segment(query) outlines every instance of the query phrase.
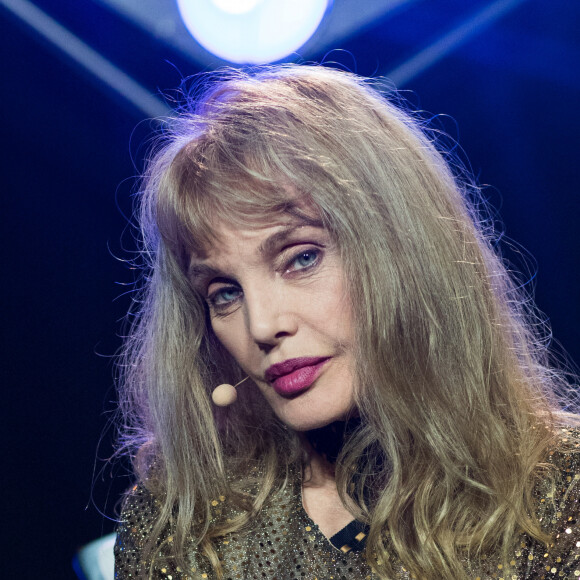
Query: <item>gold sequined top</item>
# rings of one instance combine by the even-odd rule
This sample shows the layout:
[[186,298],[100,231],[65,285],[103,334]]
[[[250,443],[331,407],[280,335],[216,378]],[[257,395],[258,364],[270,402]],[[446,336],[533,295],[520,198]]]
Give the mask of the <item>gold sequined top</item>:
[[[216,541],[216,548],[223,565],[225,580],[251,579],[362,580],[375,578],[365,559],[364,551],[355,551],[348,546],[336,547],[324,536],[303,509],[301,498],[301,482],[297,475],[293,484],[288,486],[257,516],[251,533],[230,534]],[[522,535],[515,546],[509,564],[501,564],[500,559],[490,556],[475,563],[465,563],[471,579],[478,580],[500,580],[580,578],[580,530],[576,522],[580,512],[580,453],[555,451],[548,457],[558,470],[555,489],[549,484],[538,485],[535,492],[541,525],[553,537],[549,546]],[[142,578],[170,580],[191,580],[216,578],[210,566],[193,551],[189,556],[190,568],[183,571],[166,558],[166,550],[173,540],[170,529],[159,541],[160,548],[152,566],[141,559],[141,551],[151,532],[159,502],[142,485],[134,487],[124,504],[115,549],[115,577],[120,580]],[[220,519],[234,513],[222,495],[211,502],[215,516]],[[396,580],[410,577],[393,555],[393,569],[398,570]]]

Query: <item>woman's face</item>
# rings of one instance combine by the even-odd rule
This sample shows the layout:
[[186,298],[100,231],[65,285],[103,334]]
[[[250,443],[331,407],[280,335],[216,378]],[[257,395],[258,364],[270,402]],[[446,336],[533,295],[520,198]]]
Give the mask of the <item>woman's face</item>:
[[209,308],[212,326],[217,338],[258,386],[278,417],[292,429],[302,431],[320,427],[346,416],[353,406],[353,381],[354,373],[353,344],[354,334],[350,303],[347,296],[343,270],[338,251],[328,233],[318,222],[287,215],[277,215],[266,226],[239,230],[225,223],[217,224],[218,242],[203,260],[192,259],[191,272],[196,286],[206,298]]

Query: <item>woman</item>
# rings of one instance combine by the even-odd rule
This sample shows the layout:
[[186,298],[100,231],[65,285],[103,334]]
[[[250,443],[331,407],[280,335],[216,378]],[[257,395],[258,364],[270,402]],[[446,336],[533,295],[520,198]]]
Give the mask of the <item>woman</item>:
[[[137,321],[127,347],[121,398],[125,419],[125,443],[133,457],[138,482],[125,500],[116,549],[118,578],[514,578],[573,577],[580,575],[578,533],[575,526],[578,476],[576,417],[562,412],[554,392],[566,384],[549,365],[528,308],[491,247],[491,232],[473,203],[474,189],[461,183],[415,121],[355,76],[326,68],[287,66],[265,69],[251,77],[236,73],[210,87],[164,140],[147,169],[141,203],[141,223],[149,271]],[[238,400],[232,403],[232,387],[219,387],[215,406],[209,397],[219,383],[237,384]]]

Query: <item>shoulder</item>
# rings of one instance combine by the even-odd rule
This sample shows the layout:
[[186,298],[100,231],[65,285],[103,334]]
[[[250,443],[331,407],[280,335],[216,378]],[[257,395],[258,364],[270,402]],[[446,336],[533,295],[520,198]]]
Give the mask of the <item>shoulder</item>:
[[554,490],[554,498],[557,498],[563,494],[567,495],[575,489],[579,487],[580,479],[580,428],[576,427],[567,427],[558,429],[557,437],[554,444],[547,455],[546,462],[553,476],[553,482],[557,486]]
[[547,456],[536,490],[536,494],[539,499],[539,514],[545,513],[542,523],[543,527],[549,529],[556,525],[565,529],[569,527],[566,522],[576,521],[576,514],[580,514],[580,428],[560,428],[558,432],[558,436]]
[[148,577],[149,565],[144,557],[145,548],[151,540],[154,528],[160,509],[160,501],[142,484],[138,484],[129,490],[124,499],[120,517],[117,528],[117,537],[115,547],[115,578],[133,578]]
[[123,502],[118,528],[118,535],[130,537],[135,541],[139,540],[139,543],[148,538],[148,535],[152,530],[160,510],[160,500],[141,483],[132,487],[126,495]]
[[559,430],[557,439],[547,457],[543,474],[538,483],[535,494],[538,502],[538,517],[542,528],[551,539],[545,547],[544,559],[554,561],[550,565],[561,571],[574,572],[576,577],[580,575],[578,568],[580,561],[580,529],[578,525],[580,518],[580,428],[563,428]]

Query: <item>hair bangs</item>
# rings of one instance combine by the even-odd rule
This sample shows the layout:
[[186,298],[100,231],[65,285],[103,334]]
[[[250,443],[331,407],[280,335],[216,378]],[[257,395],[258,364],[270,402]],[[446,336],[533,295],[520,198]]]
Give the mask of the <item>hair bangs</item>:
[[273,151],[258,147],[256,142],[245,150],[237,144],[233,144],[216,139],[215,135],[205,134],[182,147],[175,156],[166,175],[166,183],[160,187],[160,195],[157,203],[156,216],[157,226],[162,239],[185,269],[191,255],[204,256],[207,249],[217,242],[217,223],[226,222],[235,227],[253,227],[270,223],[273,216],[285,213],[301,203],[307,195],[299,193],[299,186],[291,183],[288,170],[280,167],[280,159]]

